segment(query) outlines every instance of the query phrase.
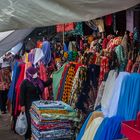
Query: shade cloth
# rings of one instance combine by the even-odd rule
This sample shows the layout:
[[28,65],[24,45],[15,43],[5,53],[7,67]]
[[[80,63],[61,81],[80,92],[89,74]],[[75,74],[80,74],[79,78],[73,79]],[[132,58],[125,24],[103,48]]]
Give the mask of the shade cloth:
[[113,13],[119,11],[124,10],[137,4],[140,2],[139,0],[109,0],[57,0],[6,0],[1,0],[0,3],[0,31],[4,31],[16,29],[35,27],[54,25],[61,23],[65,23],[79,21],[85,21]]

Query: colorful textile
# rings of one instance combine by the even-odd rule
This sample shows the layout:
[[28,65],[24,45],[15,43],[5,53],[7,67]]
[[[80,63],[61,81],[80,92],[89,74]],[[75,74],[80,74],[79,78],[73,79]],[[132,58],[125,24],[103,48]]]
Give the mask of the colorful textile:
[[115,48],[115,52],[116,52],[119,63],[119,69],[120,73],[122,70],[123,72],[126,66],[126,60],[125,59],[123,47],[120,45]]
[[[43,64],[40,64],[39,69],[39,76],[41,80],[46,81],[48,80],[48,75],[47,70]],[[44,90],[43,95],[42,93],[42,97],[44,100],[48,100],[50,98],[50,94],[49,89],[47,86]]]
[[109,59],[108,58],[104,56],[104,58],[103,56],[101,60],[100,71],[99,81],[99,85],[100,85],[104,78],[106,72],[107,73],[109,70]]
[[94,137],[98,129],[98,128],[102,122],[103,120],[103,118],[101,117],[97,117],[99,118],[94,119],[90,124],[88,128],[86,130],[81,140],[90,140],[88,139],[93,140],[94,140]]
[[68,72],[68,76],[67,74],[66,79],[63,93],[62,100],[63,101],[66,103],[68,103],[68,100],[69,102],[71,92],[73,81],[75,74],[75,65],[71,64],[69,69]]
[[76,121],[77,115],[76,111],[74,110],[68,105],[61,101],[49,101],[41,100],[39,101],[33,102],[31,112],[30,112],[32,120],[32,134],[35,139],[43,140],[48,139],[46,140],[53,139],[51,140],[59,139],[63,139],[67,138],[72,139],[70,138],[74,137],[73,126],[74,121]]
[[76,107],[76,104],[78,100],[79,93],[81,89],[82,85],[83,82],[86,81],[86,76],[87,68],[84,66],[80,66],[77,71],[74,78],[72,87],[71,91],[71,95],[69,100],[69,104],[74,108]]
[[19,115],[17,114],[20,113],[21,109],[20,111],[21,108],[20,103],[20,86],[22,82],[24,79],[24,78],[25,64],[22,64],[18,67],[20,67],[20,72],[19,77],[17,81],[15,89],[16,91],[16,98],[15,109],[15,113],[14,111],[15,116]]
[[43,43],[42,50],[44,54],[44,56],[41,61],[44,63],[42,64],[48,65],[50,63],[51,59],[51,52],[50,43],[48,41],[44,41]]
[[67,63],[65,63],[59,70],[53,73],[53,97],[55,101],[57,96],[57,95],[60,81],[62,76],[62,74]]
[[12,79],[12,80],[8,94],[8,98],[10,101],[11,103],[14,99],[15,101],[15,89],[16,83],[18,79],[20,73],[20,69],[18,65],[20,64],[17,62],[16,62],[14,66],[13,74]]
[[1,69],[0,70],[0,91],[10,90],[9,89],[11,81],[11,73],[10,68],[3,68]]

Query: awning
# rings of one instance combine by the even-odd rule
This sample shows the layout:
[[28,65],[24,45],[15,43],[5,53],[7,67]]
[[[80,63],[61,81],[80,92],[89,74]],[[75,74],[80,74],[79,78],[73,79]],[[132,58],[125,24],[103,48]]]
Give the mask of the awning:
[[[21,30],[11,31],[11,34],[9,31],[9,34],[5,32],[5,35],[4,32],[2,33],[0,33],[0,36],[3,34],[3,37],[6,37],[4,38],[0,38],[0,57],[12,48],[14,49],[11,51],[13,52],[17,51],[17,46],[15,45],[19,45],[18,48],[20,47],[20,44],[17,44],[23,41],[33,30],[34,29],[23,29],[25,30]],[[14,48],[12,47],[16,47]]]
[[1,0],[0,3],[0,31],[4,31],[20,29],[26,28],[37,27],[45,26],[54,25],[61,23],[75,22],[80,21],[86,21],[112,13],[119,11],[124,10],[133,6],[139,3],[140,3],[140,0]]

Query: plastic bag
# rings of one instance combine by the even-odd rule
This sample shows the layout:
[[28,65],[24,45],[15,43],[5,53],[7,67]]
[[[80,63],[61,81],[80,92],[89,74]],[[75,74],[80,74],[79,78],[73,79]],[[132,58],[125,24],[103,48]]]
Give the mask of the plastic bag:
[[26,134],[28,126],[27,121],[26,114],[21,112],[17,119],[16,126],[15,125],[15,130],[18,134],[22,136]]

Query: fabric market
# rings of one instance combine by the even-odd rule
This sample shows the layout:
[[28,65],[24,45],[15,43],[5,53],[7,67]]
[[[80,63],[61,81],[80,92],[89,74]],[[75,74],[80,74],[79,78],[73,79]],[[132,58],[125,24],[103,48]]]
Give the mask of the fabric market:
[[[118,3],[113,0],[109,0],[107,6],[104,2],[94,1],[88,1],[87,3],[82,0],[71,1],[70,3],[66,0],[65,2],[55,1],[48,1],[48,6],[44,7],[45,1],[28,3],[20,2],[14,2],[9,0],[11,13],[3,9],[0,18],[0,31],[7,31],[5,32],[0,32],[0,123],[0,139],[10,140],[14,140],[8,133],[8,128],[18,140],[108,140],[140,140],[140,19],[140,2],[136,0],[130,3],[126,1]],[[48,12],[47,15],[43,14],[45,18],[48,14],[48,18],[44,19],[35,16],[31,13],[25,17],[25,7],[21,16],[22,20],[18,17],[21,10],[22,4],[27,6],[27,12],[29,7],[27,3],[32,7],[35,6],[31,11],[35,13],[35,9],[41,11],[37,5],[43,8],[41,12]],[[3,134],[2,119],[8,117],[9,121],[8,127],[5,131],[7,136]],[[92,6],[97,6],[103,8],[98,14],[96,10],[92,10]],[[58,7],[58,13],[51,11],[51,7]],[[90,9],[81,11],[80,7],[84,6]],[[10,16],[14,16],[9,25]],[[109,10],[105,9],[112,5],[112,9]],[[5,16],[6,18],[5,25],[3,22]],[[74,9],[79,3],[79,8]],[[55,16],[53,21],[51,15]],[[72,9],[71,4],[74,4]],[[67,10],[70,10],[69,15]],[[57,15],[60,15],[58,19]]]

